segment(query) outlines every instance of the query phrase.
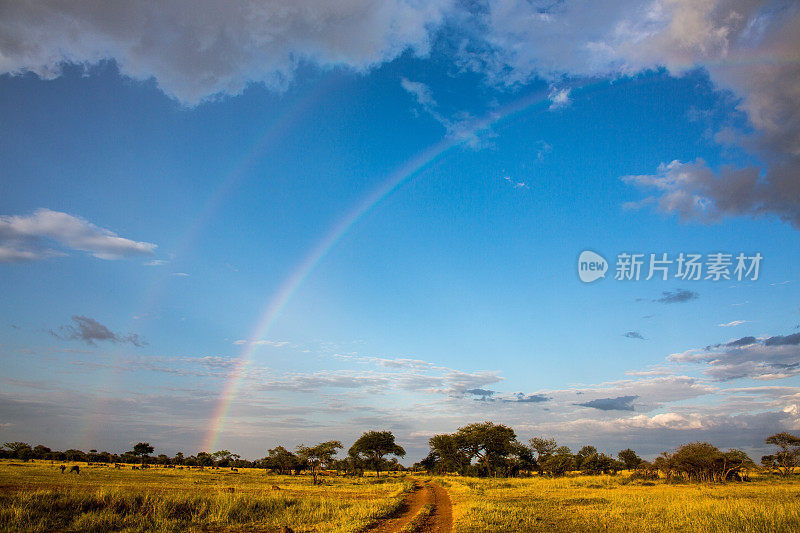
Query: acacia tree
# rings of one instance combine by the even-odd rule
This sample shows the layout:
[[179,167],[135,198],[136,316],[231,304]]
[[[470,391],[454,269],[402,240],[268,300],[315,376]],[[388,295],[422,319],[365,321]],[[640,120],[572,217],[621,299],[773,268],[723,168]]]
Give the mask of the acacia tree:
[[541,476],[543,473],[543,462],[554,453],[558,446],[556,441],[552,438],[535,437],[529,440],[532,451],[537,454],[536,457],[536,461],[538,468],[538,472]]
[[354,455],[363,458],[367,463],[372,465],[376,472],[376,476],[379,477],[380,467],[384,461],[384,457],[388,455],[394,455],[400,457],[405,456],[405,451],[402,447],[395,443],[395,438],[391,431],[369,431],[362,434],[351,447],[348,452],[349,455]]
[[299,456],[308,463],[312,474],[313,484],[318,484],[317,474],[319,469],[324,467],[333,461],[338,449],[343,448],[341,441],[325,441],[312,447],[301,445],[296,448]]
[[627,470],[632,470],[638,467],[642,464],[642,460],[633,449],[628,448],[628,449],[621,450],[618,454],[618,458],[624,465]]
[[132,455],[140,457],[143,465],[145,461],[149,454],[153,453],[154,449],[149,443],[139,442],[134,446],[132,451],[130,452]]
[[33,455],[33,451],[31,447],[28,443],[15,441],[17,442],[8,442],[4,443],[4,447],[8,449],[10,452],[11,457],[28,461],[31,457]]
[[469,465],[470,459],[464,449],[463,440],[458,434],[441,434],[432,436],[429,440],[430,452],[427,458],[422,463],[431,470],[437,470],[443,472],[463,472],[464,468]]
[[483,465],[489,475],[495,474],[498,466],[506,462],[506,458],[515,452],[516,435],[513,429],[507,426],[490,422],[470,424],[459,429],[457,433],[462,448],[470,459],[477,459],[478,463]]
[[787,432],[777,433],[766,438],[765,443],[777,446],[779,450],[773,457],[775,462],[777,462],[780,471],[784,476],[788,476],[792,473],[793,467],[797,466],[800,458],[800,437],[795,436]]
[[282,475],[289,473],[290,475],[293,471],[297,472],[300,462],[299,458],[293,453],[289,451],[282,446],[278,446],[275,448],[268,450],[268,456],[264,459],[264,463],[271,469],[276,470]]
[[581,448],[575,455],[575,465],[577,469],[582,469],[582,465],[584,461],[588,458],[592,456],[596,457],[598,453],[596,448],[590,445],[586,445]]
[[666,473],[668,479],[674,475],[680,476],[690,481],[703,482],[723,482],[730,479],[744,479],[746,470],[756,466],[744,451],[733,449],[723,453],[715,446],[706,442],[696,442],[680,446],[673,454],[664,453],[655,461],[658,468]]
[[543,469],[553,476],[559,476],[564,475],[575,468],[575,463],[574,458],[569,447],[565,446],[560,446],[554,450],[553,454],[546,457],[542,465]]

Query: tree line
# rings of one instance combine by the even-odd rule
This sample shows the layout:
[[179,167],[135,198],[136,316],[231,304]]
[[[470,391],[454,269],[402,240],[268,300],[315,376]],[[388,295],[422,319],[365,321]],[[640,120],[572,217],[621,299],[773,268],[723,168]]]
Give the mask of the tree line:
[[[722,450],[707,442],[698,442],[682,445],[672,452],[664,452],[652,462],[643,459],[631,448],[622,450],[614,457],[598,451],[594,446],[585,445],[574,454],[568,446],[560,446],[553,438],[535,437],[524,443],[518,440],[513,429],[507,426],[490,422],[482,422],[463,426],[453,433],[435,435],[429,439],[430,453],[414,467],[435,473],[456,473],[469,476],[512,476],[529,475],[534,472],[555,477],[576,471],[586,474],[615,474],[621,470],[633,471],[632,475],[644,478],[655,478],[661,475],[668,479],[682,479],[688,481],[716,482],[747,479],[748,471],[756,469],[756,465],[744,451],[736,449]],[[776,454],[761,457],[761,465],[765,471],[777,471],[787,476],[800,464],[800,438],[788,433],[777,433],[767,438],[764,442],[778,447]]]
[[[555,477],[578,471],[585,474],[615,474],[621,470],[633,471],[633,475],[648,478],[662,476],[668,479],[713,482],[747,479],[747,472],[758,467],[746,453],[735,448],[723,451],[709,443],[698,442],[682,445],[672,452],[664,452],[652,462],[643,459],[631,448],[622,450],[614,457],[598,451],[594,446],[586,445],[575,452],[551,438],[537,437],[521,443],[511,427],[490,422],[465,425],[453,433],[435,435],[429,439],[430,452],[422,461],[414,464],[412,468],[438,474],[453,473],[469,476],[523,476],[535,473]],[[298,445],[293,452],[281,445],[270,449],[265,457],[251,461],[227,450],[203,452],[187,456],[180,452],[171,457],[164,454],[153,455],[154,447],[146,442],[137,443],[130,451],[118,454],[93,449],[88,452],[75,449],[57,452],[41,444],[33,446],[23,442],[6,442],[0,450],[0,458],[27,460],[36,459],[59,461],[110,463],[131,463],[212,467],[241,467],[264,468],[280,474],[299,474],[307,470],[316,484],[321,470],[334,470],[352,475],[362,475],[367,470],[374,470],[379,477],[381,472],[406,470],[397,459],[405,456],[405,451],[390,431],[367,431],[358,438],[342,459],[336,457],[344,448],[341,442],[336,440],[322,442],[312,446]],[[800,437],[784,432],[767,437],[765,443],[777,447],[776,453],[761,457],[761,469],[789,476],[800,463]]]
[[34,446],[24,442],[6,442],[0,449],[0,459],[41,460],[98,463],[133,463],[145,465],[250,468],[265,468],[281,474],[298,474],[305,471],[310,472],[315,483],[320,469],[331,469],[361,476],[368,469],[375,471],[379,477],[381,472],[406,470],[397,459],[406,455],[405,450],[395,442],[395,438],[391,431],[367,431],[361,435],[349,449],[345,458],[337,460],[336,455],[344,447],[338,440],[326,441],[312,446],[298,445],[293,453],[281,445],[268,450],[268,455],[261,459],[251,461],[227,450],[222,450],[211,453],[203,451],[186,457],[181,451],[170,457],[163,453],[153,457],[154,447],[147,442],[139,442],[129,451],[119,454],[93,449],[88,452],[76,449],[56,451],[41,444]]

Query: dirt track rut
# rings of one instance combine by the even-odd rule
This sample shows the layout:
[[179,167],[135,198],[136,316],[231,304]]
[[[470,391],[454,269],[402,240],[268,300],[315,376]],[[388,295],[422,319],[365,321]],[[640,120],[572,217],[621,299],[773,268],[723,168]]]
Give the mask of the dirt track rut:
[[[426,481],[415,481],[414,489],[406,497],[397,512],[367,529],[368,533],[398,533],[414,522],[415,531],[427,533],[450,533],[452,529],[452,503],[446,490],[439,485]],[[421,513],[425,511],[425,506],[430,506],[430,513],[423,517]]]

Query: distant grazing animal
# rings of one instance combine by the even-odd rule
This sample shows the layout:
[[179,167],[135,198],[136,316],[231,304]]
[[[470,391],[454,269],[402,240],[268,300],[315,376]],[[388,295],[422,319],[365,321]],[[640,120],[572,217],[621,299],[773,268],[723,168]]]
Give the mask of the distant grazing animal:
[[115,463],[114,466],[115,469],[119,469],[122,467],[117,463]]
[[133,467],[132,465],[132,470],[139,470],[139,467],[134,465]]
[[74,465],[70,468],[69,473],[75,472],[73,473],[75,473],[79,475],[80,471],[80,467],[78,465]]
[[62,474],[64,473],[66,469],[66,465],[62,465],[59,467]]
[[236,472],[238,472],[238,469],[233,467],[231,467],[231,471]]

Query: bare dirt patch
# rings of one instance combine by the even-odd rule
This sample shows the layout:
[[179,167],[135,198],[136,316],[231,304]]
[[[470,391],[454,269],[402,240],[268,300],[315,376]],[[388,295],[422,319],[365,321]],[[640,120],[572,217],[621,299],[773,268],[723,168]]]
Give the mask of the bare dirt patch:
[[428,533],[450,533],[452,529],[452,505],[449,495],[445,489],[439,485],[426,481],[416,481],[413,490],[408,494],[399,508],[394,514],[378,522],[365,531],[372,533],[397,533],[406,530]]

